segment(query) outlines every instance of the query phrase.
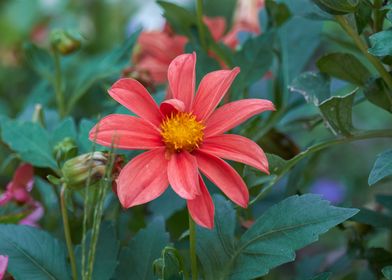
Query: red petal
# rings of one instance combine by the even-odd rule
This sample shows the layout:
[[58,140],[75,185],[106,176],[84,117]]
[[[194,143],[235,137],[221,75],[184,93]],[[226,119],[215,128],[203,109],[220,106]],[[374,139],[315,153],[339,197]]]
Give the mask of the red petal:
[[199,85],[194,104],[193,110],[194,114],[198,117],[198,120],[206,120],[211,114],[218,105],[230,87],[233,81],[237,75],[241,70],[237,67],[231,70],[220,70],[208,73],[202,80]]
[[112,98],[140,117],[148,121],[158,127],[160,124],[162,117],[159,109],[155,101],[144,87],[144,86],[137,81],[133,79],[127,78],[123,78],[114,83],[108,91]]
[[185,106],[183,102],[181,100],[175,99],[169,99],[164,101],[163,101],[160,106],[161,113],[165,116],[169,115],[174,112],[182,112],[185,110]]
[[195,88],[195,76],[196,54],[194,53],[190,54],[183,54],[175,58],[171,63],[168,69],[168,79],[173,98],[181,100],[185,105],[185,109],[188,110],[190,109],[192,105]]
[[254,142],[244,137],[238,135],[228,134],[223,134],[205,139],[200,150],[218,157],[230,160],[241,162],[254,167],[268,174],[269,174],[268,167],[268,161],[266,156],[262,149]]
[[216,41],[220,40],[223,36],[226,28],[226,23],[225,18],[219,16],[217,17],[203,17],[203,20],[206,25],[208,28],[214,40]]
[[19,186],[22,187],[28,191],[31,191],[33,185],[34,177],[33,179],[34,174],[34,170],[32,165],[25,163],[21,165],[20,165],[15,172],[12,180],[14,184]]
[[196,158],[186,151],[181,152],[172,154],[168,164],[168,176],[169,182],[175,192],[180,196],[185,199],[193,199],[199,194],[199,190],[198,171]]
[[164,146],[160,135],[157,129],[148,122],[142,119],[127,115],[113,114],[107,116],[98,122],[99,123],[90,130],[89,139],[101,145],[111,147],[113,144],[115,148],[125,149],[150,149]]
[[201,226],[211,229],[214,227],[214,205],[210,195],[202,179],[199,174],[200,195],[196,196],[194,200],[187,200],[187,205],[189,213],[194,221]]
[[167,160],[165,157],[165,148],[160,148],[151,150],[141,154],[132,159],[121,171],[117,180],[117,193],[120,201],[123,207],[128,208],[148,202],[158,197],[165,191],[168,186],[167,169]]
[[204,131],[205,137],[209,137],[215,135],[221,134],[237,126],[248,119],[259,113],[269,110],[275,110],[274,106],[271,101],[267,100],[259,99],[245,99],[226,104],[216,110],[211,116],[208,120],[206,124],[206,128]]
[[219,158],[215,156],[201,151],[197,151],[196,156],[199,168],[207,177],[210,180],[215,184],[234,202],[242,207],[246,208],[248,204],[249,198],[249,193],[247,188],[244,182],[237,172],[227,163]]

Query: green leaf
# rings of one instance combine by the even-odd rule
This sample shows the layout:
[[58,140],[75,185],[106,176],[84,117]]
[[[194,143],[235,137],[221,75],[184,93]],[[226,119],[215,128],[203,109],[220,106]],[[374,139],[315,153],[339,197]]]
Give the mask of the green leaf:
[[51,140],[52,140],[53,145],[54,145],[68,137],[72,139],[76,139],[77,138],[77,134],[75,122],[74,122],[73,118],[69,117],[65,119],[61,122],[61,123],[57,125],[51,134],[52,138]]
[[392,95],[390,91],[382,78],[378,78],[376,79],[372,79],[368,81],[364,88],[364,94],[367,99],[372,103],[377,106],[387,111],[392,113]]
[[352,108],[356,91],[356,90],[342,97],[338,96],[331,97],[320,104],[319,108],[325,121],[334,134],[338,135],[341,134],[346,136],[350,136],[353,128],[352,123]]
[[363,1],[359,1],[358,9],[355,13],[355,19],[358,32],[360,35],[362,32],[371,21],[372,13],[372,3],[368,0],[361,0]]
[[356,85],[362,86],[365,85],[371,74],[367,69],[354,55],[347,53],[332,53],[326,55],[322,57],[317,61],[317,65],[320,71],[336,78],[347,81]]
[[364,224],[370,225],[377,228],[389,228],[392,223],[392,218],[380,212],[373,211],[365,208],[360,208],[360,212],[351,219],[351,220]]
[[388,151],[382,153],[378,155],[374,165],[371,171],[368,179],[368,183],[370,186],[373,185],[382,179],[388,176],[392,175],[392,150],[388,150]]
[[272,0],[267,0],[265,3],[266,9],[267,9],[269,25],[271,27],[278,27],[285,23],[292,15],[290,10],[286,4],[284,3],[278,3]]
[[330,80],[329,76],[322,73],[310,72],[305,72],[295,79],[289,87],[290,91],[298,93],[304,96],[305,100],[309,103],[319,106],[320,103],[324,101],[330,97]]
[[384,276],[387,280],[392,280],[392,266],[386,266],[388,267],[384,267],[382,270],[382,272]]
[[237,241],[234,236],[236,217],[235,212],[230,203],[221,197],[215,197],[216,217],[214,230],[209,230],[198,227],[197,232],[198,239],[197,252],[204,271],[205,279],[253,279],[267,274],[269,270],[277,266],[295,259],[295,251],[317,240],[319,235],[356,214],[359,210],[335,207],[330,205],[328,201],[322,200],[318,195],[309,194],[301,196],[292,196],[273,206],[257,219],[253,226]]
[[49,81],[53,79],[53,70],[54,68],[53,61],[50,55],[47,51],[43,50],[32,44],[28,43],[24,44],[24,49],[26,56],[27,61],[32,68],[40,75]]
[[273,154],[266,153],[269,165],[269,169],[272,175],[273,174],[279,174],[281,173],[283,168],[286,166],[287,162],[287,161],[277,155]]
[[374,34],[369,37],[370,43],[372,47],[368,49],[368,52],[373,55],[377,56],[381,56],[392,55],[392,44],[390,43],[392,39],[392,30],[388,29],[390,30],[385,30]]
[[[97,123],[87,119],[82,119],[79,124],[79,133],[77,141],[80,152],[81,153],[85,153],[90,152],[94,149],[93,148],[94,143],[93,142],[89,140],[89,132],[93,127]],[[95,148],[94,146],[95,151],[101,151],[105,150],[105,147],[95,144]]]
[[164,1],[156,1],[162,7],[164,11],[163,15],[170,24],[171,27],[175,30],[177,34],[181,34],[186,36],[190,38],[191,36],[191,30],[197,26],[197,20],[195,15],[190,12],[186,9],[182,7],[172,3]]
[[12,275],[16,279],[43,280],[41,279],[66,280],[71,279],[66,262],[66,255],[64,246],[46,232],[33,227],[17,225],[0,225],[0,255],[9,255],[9,261],[8,270]]
[[165,229],[164,221],[160,218],[155,220],[143,230],[140,230],[127,247],[121,251],[120,258],[120,262],[117,268],[115,279],[122,280],[145,280],[154,279],[153,274],[153,263],[155,259],[159,258],[162,250],[169,242],[169,236]]
[[[97,245],[96,250],[95,261],[93,271],[93,275],[92,279],[101,280],[105,280],[109,279],[113,276],[115,271],[118,264],[117,258],[119,250],[119,242],[117,239],[115,229],[110,223],[103,223],[100,228],[99,236]],[[82,260],[82,250],[81,245],[76,246],[75,254],[78,260]],[[87,234],[86,244],[87,252],[90,252],[88,250],[91,238],[91,230]],[[81,264],[79,261],[78,266],[79,272],[80,270]]]
[[241,95],[243,90],[258,80],[262,78],[265,73],[270,69],[273,59],[273,43],[275,36],[273,33],[266,33],[247,40],[240,51],[235,54],[234,59],[234,65],[240,67],[241,71],[234,82],[232,87],[233,97],[237,97]]
[[[68,84],[67,92],[68,91],[73,93],[67,105],[69,109],[73,107],[79,99],[83,97],[92,86],[114,75],[119,76],[124,67],[129,63],[133,47],[139,35],[139,32],[135,32],[122,44],[116,48],[114,48],[111,52],[102,54],[95,57],[90,57],[89,60],[82,63],[80,61],[76,61],[79,71],[76,72],[75,76],[75,80]],[[73,68],[71,72],[75,72]]]
[[30,122],[22,122],[14,120],[10,120],[5,118],[1,120],[2,137],[3,141],[10,146],[11,149],[19,153],[23,160],[28,162],[35,166],[42,167],[48,167],[54,170],[58,168],[55,160],[52,155],[52,151],[47,131],[38,124]]
[[359,0],[312,0],[313,2],[323,10],[331,14],[338,15],[344,14],[351,13],[355,12],[358,8],[359,2]]
[[162,257],[154,261],[154,268],[155,274],[159,279],[168,280],[183,280],[183,262],[181,256],[175,248],[171,247],[165,247],[162,253]]

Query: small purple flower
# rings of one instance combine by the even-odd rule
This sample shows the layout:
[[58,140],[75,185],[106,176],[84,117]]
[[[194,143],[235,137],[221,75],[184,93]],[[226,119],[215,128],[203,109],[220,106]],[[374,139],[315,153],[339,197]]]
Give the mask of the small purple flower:
[[330,201],[333,204],[339,204],[344,201],[346,193],[346,191],[345,186],[341,183],[331,179],[323,178],[314,182],[310,189],[310,192],[313,193],[322,195],[325,199]]

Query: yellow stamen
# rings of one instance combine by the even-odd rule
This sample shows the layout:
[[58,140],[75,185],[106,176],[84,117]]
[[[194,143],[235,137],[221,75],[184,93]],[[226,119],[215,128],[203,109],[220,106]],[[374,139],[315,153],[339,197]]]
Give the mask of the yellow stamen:
[[164,120],[161,125],[161,134],[164,142],[169,149],[177,151],[183,150],[191,151],[198,147],[202,140],[204,135],[203,131],[205,127],[202,123],[196,120],[196,116],[191,113],[177,112],[179,113],[173,113]]

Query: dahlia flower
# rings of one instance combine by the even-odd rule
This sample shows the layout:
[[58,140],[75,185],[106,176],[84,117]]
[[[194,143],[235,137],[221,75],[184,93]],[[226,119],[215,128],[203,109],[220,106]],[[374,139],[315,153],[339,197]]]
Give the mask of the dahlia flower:
[[248,189],[240,175],[224,159],[238,161],[254,167],[268,174],[268,162],[263,150],[254,142],[242,136],[224,133],[257,114],[267,110],[274,110],[273,104],[269,100],[255,99],[245,99],[226,104],[217,109],[216,108],[230,87],[240,69],[237,67],[231,70],[220,70],[209,73],[202,79],[195,95],[195,74],[196,54],[181,54],[171,62],[168,71],[168,79],[173,98],[164,101],[158,106],[145,88],[138,81],[128,78],[120,79],[108,90],[111,97],[138,116],[115,114],[105,116],[90,132],[89,139],[105,146],[112,146],[114,141],[115,148],[135,150],[148,150],[132,159],[121,171],[117,179],[117,193],[122,206],[126,208],[146,203],[160,196],[170,184],[173,190],[181,197],[186,199],[189,212],[194,221],[203,227],[212,228],[214,223],[214,205],[201,175],[203,174],[234,202],[242,207],[247,207],[249,199]]

